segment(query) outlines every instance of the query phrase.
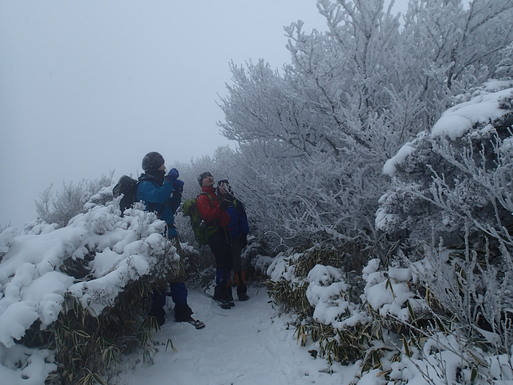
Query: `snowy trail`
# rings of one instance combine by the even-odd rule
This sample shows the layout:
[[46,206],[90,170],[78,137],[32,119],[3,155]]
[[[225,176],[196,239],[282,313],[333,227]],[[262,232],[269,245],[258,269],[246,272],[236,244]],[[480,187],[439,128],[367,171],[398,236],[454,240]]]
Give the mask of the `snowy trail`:
[[245,302],[235,301],[236,306],[229,310],[221,309],[209,298],[198,291],[189,290],[189,302],[195,313],[193,316],[205,322],[206,328],[197,330],[191,325],[168,320],[156,335],[156,339],[164,343],[171,337],[175,349],[161,349],[156,355],[154,365],[141,367],[125,372],[116,382],[121,385],[246,385],[301,384],[336,385],[349,383],[353,376],[352,369],[336,365],[332,365],[333,375],[325,372],[330,367],[324,359],[314,359],[308,352],[308,348],[302,347],[295,340],[293,327],[287,330],[287,317],[279,318],[269,302],[265,287],[249,287],[250,300]]

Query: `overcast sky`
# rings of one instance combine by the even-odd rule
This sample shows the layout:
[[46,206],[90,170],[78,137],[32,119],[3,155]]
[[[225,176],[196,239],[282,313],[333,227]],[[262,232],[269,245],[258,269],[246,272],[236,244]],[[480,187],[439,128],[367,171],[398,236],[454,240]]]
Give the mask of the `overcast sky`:
[[0,149],[0,225],[9,224],[20,225],[36,218],[34,201],[52,183],[58,191],[64,183],[96,178],[113,170],[116,176],[139,173],[142,156],[149,151],[161,151],[168,166],[204,155],[212,155],[215,148],[228,143],[220,134],[216,122],[223,119],[222,112],[216,103],[225,92],[225,84],[230,82],[229,61],[239,64],[262,58],[278,69],[289,59],[283,27],[299,19],[304,21],[306,30],[324,30],[324,20],[318,13],[315,0],[150,0],[1,0],[0,5]]

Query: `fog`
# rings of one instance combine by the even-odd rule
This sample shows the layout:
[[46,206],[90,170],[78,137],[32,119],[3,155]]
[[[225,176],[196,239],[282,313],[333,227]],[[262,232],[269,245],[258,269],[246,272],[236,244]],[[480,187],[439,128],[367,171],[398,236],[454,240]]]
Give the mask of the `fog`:
[[10,224],[19,225],[36,219],[35,201],[50,184],[57,190],[65,183],[94,179],[104,174],[138,174],[142,157],[149,151],[159,151],[165,156],[168,166],[213,153],[218,146],[230,144],[220,134],[216,122],[224,118],[217,103],[225,91],[225,84],[230,82],[229,61],[239,64],[262,58],[278,69],[289,59],[283,27],[299,19],[305,21],[305,30],[324,29],[324,20],[318,13],[315,0],[263,0],[257,1],[226,0],[168,1],[102,0],[80,1],[48,0],[3,0],[0,5],[0,170],[3,180],[0,186],[0,225]]

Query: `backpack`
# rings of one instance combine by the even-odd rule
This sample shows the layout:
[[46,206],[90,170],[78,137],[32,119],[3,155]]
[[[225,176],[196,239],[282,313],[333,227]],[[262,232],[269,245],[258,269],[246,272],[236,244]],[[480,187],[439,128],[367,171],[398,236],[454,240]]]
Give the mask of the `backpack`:
[[[196,202],[197,197],[185,200],[182,205],[182,212],[184,216],[190,217],[190,223],[194,233],[197,242],[201,245],[207,245],[209,237],[214,234],[217,230],[217,226],[213,225],[207,225],[203,220],[200,215]],[[204,194],[208,196],[206,193],[202,193],[199,195]],[[208,199],[211,199],[210,195]]]
[[113,193],[114,199],[122,195],[123,196],[119,203],[121,212],[121,216],[123,216],[123,213],[126,209],[131,207],[136,200],[136,193],[138,181],[128,176],[124,175],[120,177],[118,182],[113,189]]

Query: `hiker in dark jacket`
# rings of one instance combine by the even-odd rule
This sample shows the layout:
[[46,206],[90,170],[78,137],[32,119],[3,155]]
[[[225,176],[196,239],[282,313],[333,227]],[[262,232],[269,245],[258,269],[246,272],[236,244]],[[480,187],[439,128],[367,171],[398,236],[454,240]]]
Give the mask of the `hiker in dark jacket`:
[[224,179],[217,182],[217,194],[221,200],[221,205],[229,215],[230,219],[228,226],[228,236],[230,243],[230,252],[232,260],[232,269],[237,288],[237,296],[240,301],[245,301],[249,299],[247,292],[246,272],[242,267],[242,250],[247,244],[247,237],[249,230],[247,215],[244,206],[241,201],[235,197],[227,179]]
[[[184,182],[179,179],[179,172],[174,168],[169,171],[166,176],[164,158],[158,152],[150,152],[143,157],[142,166],[144,173],[139,177],[137,187],[136,200],[144,202],[146,210],[155,212],[159,218],[165,221],[167,225],[167,233],[168,239],[175,239],[177,245],[179,245],[178,238],[178,233],[174,225],[174,215],[181,202],[183,188]],[[171,295],[174,303],[174,308],[175,320],[179,322],[189,322],[198,328],[204,327],[203,323],[192,318],[192,311],[187,302],[187,289],[183,279],[169,283]],[[158,324],[162,325],[165,321],[166,288],[159,288],[153,290],[150,315],[156,317]]]
[[208,243],[214,255],[216,264],[216,271],[214,295],[214,299],[221,303],[221,307],[228,308],[233,304],[233,297],[231,291],[230,273],[232,265],[227,229],[229,222],[229,217],[225,210],[221,209],[221,203],[214,187],[214,178],[210,172],[203,172],[198,178],[199,185],[201,186],[202,193],[197,198],[196,202],[200,216],[207,226],[215,231],[209,232]]

